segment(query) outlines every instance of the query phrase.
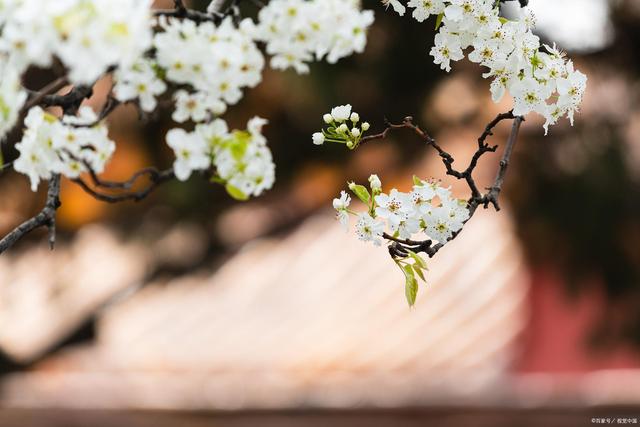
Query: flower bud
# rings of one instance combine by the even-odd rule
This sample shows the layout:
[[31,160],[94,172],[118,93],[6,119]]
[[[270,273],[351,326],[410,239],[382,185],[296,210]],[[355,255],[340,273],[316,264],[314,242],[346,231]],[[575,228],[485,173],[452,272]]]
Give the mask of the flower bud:
[[317,132],[312,135],[313,144],[317,145],[321,145],[325,142],[325,138],[324,134],[320,132]]
[[323,119],[326,124],[331,124],[333,121],[334,120],[332,115],[327,113],[328,114],[324,114]]
[[362,134],[358,128],[353,128],[351,131],[352,136],[357,138],[358,137]]
[[373,192],[377,192],[382,190],[382,186],[381,182],[379,178],[376,174],[372,174],[369,178],[369,180],[370,186]]
[[342,133],[346,133],[348,130],[348,129],[347,125],[343,123],[343,124],[340,125],[337,130]]
[[365,132],[369,130],[370,126],[371,125],[367,122],[363,122],[361,126],[362,127],[362,131],[366,131]]
[[350,119],[354,124],[358,122],[360,119],[359,113],[353,112],[350,117]]

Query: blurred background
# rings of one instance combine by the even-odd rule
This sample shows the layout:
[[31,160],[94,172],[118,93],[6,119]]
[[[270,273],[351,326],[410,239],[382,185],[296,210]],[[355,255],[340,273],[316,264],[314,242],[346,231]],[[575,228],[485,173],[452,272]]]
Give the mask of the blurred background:
[[[0,258],[0,424],[26,426],[186,426],[394,425],[487,426],[588,425],[602,420],[640,420],[640,55],[640,3],[636,0],[530,0],[543,39],[556,41],[590,79],[587,94],[574,128],[563,121],[543,137],[542,122],[533,116],[525,123],[502,198],[503,210],[479,212],[456,240],[429,262],[428,286],[421,286],[415,308],[406,307],[402,276],[385,251],[360,242],[337,225],[329,204],[349,180],[364,181],[372,171],[379,174],[386,189],[410,187],[412,174],[446,180],[441,163],[410,132],[349,152],[335,145],[313,146],[310,135],[321,127],[321,117],[331,106],[349,102],[378,131],[386,117],[395,122],[410,114],[462,163],[474,152],[475,139],[497,113],[509,110],[509,104],[494,105],[476,64],[459,62],[450,75],[441,72],[428,55],[434,27],[385,12],[377,0],[364,1],[376,14],[366,52],[333,65],[315,63],[309,76],[265,70],[263,82],[225,115],[231,126],[241,128],[256,113],[270,120],[266,133],[277,164],[277,185],[266,196],[244,203],[232,202],[223,189],[195,176],[187,183],[171,182],[142,202],[110,205],[93,200],[70,182],[63,183],[58,246],[50,253],[43,232],[33,234]],[[168,111],[139,121],[134,108],[122,107],[112,115],[110,129],[119,146],[105,176],[120,180],[146,165],[169,166],[172,160],[162,136],[172,125]],[[0,235],[40,209],[45,194],[31,194],[27,179],[10,171],[0,175]],[[492,155],[478,169],[478,179],[489,186],[500,155]],[[37,71],[28,76],[29,87],[39,88],[51,76]],[[110,83],[102,82],[90,104],[100,107]],[[510,128],[504,123],[491,140],[502,145]],[[458,197],[467,197],[463,188],[450,181]],[[247,1],[245,13],[255,15],[255,8]]]

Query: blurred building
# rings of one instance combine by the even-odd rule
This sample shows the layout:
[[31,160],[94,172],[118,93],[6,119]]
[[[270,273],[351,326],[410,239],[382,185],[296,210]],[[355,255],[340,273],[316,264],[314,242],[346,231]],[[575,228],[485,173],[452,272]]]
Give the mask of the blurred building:
[[[552,278],[528,271],[507,214],[480,213],[457,240],[430,262],[429,284],[421,287],[416,307],[409,309],[404,301],[402,277],[383,250],[365,245],[344,232],[327,212],[308,219],[289,233],[248,243],[218,269],[206,267],[177,279],[144,281],[144,271],[164,256],[160,241],[155,252],[135,243],[123,244],[112,232],[100,227],[88,227],[71,243],[45,256],[37,250],[0,259],[1,309],[0,347],[10,360],[25,367],[4,376],[0,384],[0,404],[5,410],[5,422],[21,419],[22,410],[50,413],[63,424],[74,412],[80,425],[98,409],[98,422],[152,422],[154,411],[174,410],[174,419],[158,425],[180,425],[197,411],[233,411],[233,421],[248,426],[254,411],[267,411],[270,417],[283,417],[273,425],[286,425],[302,415],[296,411],[320,411],[318,423],[331,414],[335,421],[377,419],[376,411],[384,411],[390,426],[407,414],[407,408],[418,408],[421,419],[438,419],[445,414],[476,414],[477,423],[513,422],[524,416],[533,420],[555,419],[559,412],[568,423],[600,413],[612,404],[620,417],[620,405],[637,405],[640,397],[640,372],[636,358],[615,351],[593,359],[582,343],[597,297],[577,306],[568,304]],[[66,340],[90,321],[94,331],[89,340],[70,342]],[[175,231],[174,243],[191,238],[187,226]],[[51,417],[35,417],[32,426],[50,425]],[[42,258],[49,262],[36,270],[31,267]],[[454,416],[447,425],[465,425]]]
[[[604,317],[617,321],[637,312],[639,288],[632,273],[640,271],[638,166],[640,162],[640,64],[637,60],[639,9],[635,0],[609,2],[590,0],[580,13],[599,11],[586,27],[583,19],[552,35],[585,52],[575,60],[589,76],[589,91],[575,129],[561,123],[546,140],[534,118],[525,124],[505,190],[504,212],[480,211],[458,238],[429,262],[428,285],[421,285],[416,306],[409,310],[404,299],[403,277],[385,253],[343,232],[325,208],[349,178],[363,181],[373,170],[382,176],[385,187],[408,185],[412,174],[445,179],[440,162],[404,135],[348,153],[330,147],[314,148],[308,138],[327,106],[351,100],[375,126],[385,115],[396,121],[410,113],[458,158],[468,157],[479,129],[507,106],[493,104],[476,68],[464,63],[447,79],[425,56],[405,47],[432,38],[418,24],[380,16],[366,54],[342,63],[336,73],[320,67],[309,78],[265,71],[265,84],[249,94],[231,123],[260,110],[273,123],[267,130],[278,165],[279,184],[267,197],[241,205],[230,204],[224,193],[194,179],[187,185],[174,184],[143,205],[106,206],[87,197],[73,185],[64,185],[58,248],[52,253],[35,237],[0,258],[0,426],[104,426],[305,425],[418,426],[428,422],[440,426],[570,426],[622,419],[640,420],[640,358],[631,338],[640,336],[633,328],[624,341],[604,328],[605,344],[596,345],[588,339]],[[168,159],[157,147],[167,118],[136,128],[135,115],[123,111],[111,129],[120,146],[107,175],[118,179],[141,167]],[[20,178],[8,173],[0,181],[0,192],[15,203],[0,205],[0,230],[8,229],[39,205]],[[550,4],[573,9],[578,0],[532,0],[547,23]],[[497,161],[494,155],[479,170],[479,182],[490,182]],[[495,142],[504,141],[507,128],[497,129]]]

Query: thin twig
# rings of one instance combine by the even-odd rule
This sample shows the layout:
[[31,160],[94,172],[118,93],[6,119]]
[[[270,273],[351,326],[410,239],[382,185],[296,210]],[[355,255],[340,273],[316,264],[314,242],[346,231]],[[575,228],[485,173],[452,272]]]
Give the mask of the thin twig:
[[502,188],[513,150],[517,141],[518,136],[521,125],[524,119],[521,117],[516,117],[513,123],[511,132],[504,151],[493,185],[489,188],[489,192],[480,201],[486,208],[490,202],[493,205],[498,212],[500,208],[498,201],[498,198]]
[[60,77],[47,85],[38,91],[32,91],[31,93],[32,97],[26,102],[23,108],[27,110],[39,104],[45,97],[49,95],[54,94],[60,90],[67,85],[68,85],[68,81],[66,77]]
[[151,182],[144,189],[137,191],[132,191],[116,194],[110,194],[94,189],[81,178],[71,180],[80,186],[87,193],[98,200],[109,203],[118,203],[126,201],[133,201],[138,202],[144,199],[160,185],[174,178],[175,174],[172,168],[163,171],[159,171],[154,168],[147,168],[135,173],[129,180],[122,182],[104,181],[100,180],[94,172],[89,172],[95,186],[99,188],[101,187],[109,189],[130,189],[138,178],[143,175],[148,175]]
[[[406,117],[401,124],[386,123],[386,128],[380,133],[362,138],[358,144],[366,143],[381,139],[385,139],[392,130],[409,129],[418,135],[426,144],[437,152],[446,168],[447,174],[466,182],[470,190],[471,194],[467,202],[469,213],[469,217],[463,225],[470,220],[480,205],[487,209],[491,203],[496,210],[500,210],[498,198],[502,188],[509,163],[519,132],[523,118],[514,116],[512,111],[497,115],[487,126],[477,141],[477,149],[466,168],[461,171],[453,167],[454,157],[437,144],[434,138],[414,123],[412,117]],[[494,183],[484,195],[480,192],[473,176],[479,161],[484,154],[496,151],[497,146],[490,146],[486,141],[493,133],[494,128],[503,121],[514,119],[511,132],[506,145]],[[389,253],[394,258],[403,258],[408,256],[410,251],[417,253],[423,252],[431,258],[448,242],[444,242],[433,245],[432,240],[418,241],[407,239],[398,239],[384,232],[382,237],[390,242]],[[458,230],[448,241],[455,239],[462,230]]]
[[44,207],[40,213],[20,225],[0,240],[0,255],[27,234],[36,229],[43,226],[47,226],[49,233],[49,244],[51,249],[54,249],[56,234],[56,211],[61,205],[59,197],[60,193],[60,175],[54,175],[49,182],[46,202]]
[[90,128],[96,126],[110,115],[121,103],[111,92],[109,94],[105,103],[101,110],[98,114],[97,118],[93,122],[84,124],[76,124],[74,123],[68,125],[78,128]]
[[222,9],[226,0],[213,0],[217,2],[209,9],[209,13],[205,13],[195,10],[187,8],[181,0],[174,0],[174,9],[163,10],[161,9],[153,11],[156,17],[164,16],[165,17],[171,17],[181,19],[187,19],[199,23],[211,21],[214,22],[220,22],[226,15],[226,13],[222,13]]
[[[93,187],[80,178],[72,180],[90,195],[99,200],[110,203],[116,203],[129,200],[139,201],[145,198],[161,184],[175,178],[174,169],[160,171],[155,168],[145,168],[135,173],[127,180],[123,182],[102,180],[85,161]],[[67,93],[60,95],[56,93],[69,83],[65,76],[48,84],[39,91],[29,91],[30,97],[23,108],[27,110],[37,105],[44,107],[61,107],[64,115],[76,115],[83,101],[93,96],[93,86],[75,85]],[[47,226],[49,230],[49,241],[52,248],[55,243],[55,213],[60,204],[59,196],[60,190],[60,175],[54,175],[49,182],[47,201],[42,211],[37,215],[16,228],[0,240],[0,253],[2,253],[25,235],[38,227]],[[181,0],[174,0],[174,10],[155,10],[155,16],[165,16],[191,20],[197,23],[208,21],[218,22],[227,16],[232,15],[237,19],[239,0],[233,0],[227,10],[222,12],[226,0],[217,0],[207,13],[201,12],[187,8]],[[106,102],[94,123],[76,126],[94,126],[104,119],[116,109],[121,103],[110,93]],[[130,191],[142,176],[148,176],[150,183],[140,191]],[[13,163],[9,163],[0,166],[0,172]],[[106,73],[114,72],[114,67],[110,67]],[[105,192],[98,189],[104,189],[111,192]],[[117,190],[122,192],[114,194]]]

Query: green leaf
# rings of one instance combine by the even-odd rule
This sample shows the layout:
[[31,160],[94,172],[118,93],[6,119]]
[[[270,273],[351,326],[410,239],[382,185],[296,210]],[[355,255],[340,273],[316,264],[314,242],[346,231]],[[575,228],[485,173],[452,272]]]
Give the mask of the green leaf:
[[423,184],[423,180],[422,180],[418,177],[415,174],[413,177],[413,181],[414,185],[418,185],[418,186]]
[[437,31],[442,23],[444,16],[444,11],[437,16],[435,28]]
[[224,179],[217,175],[213,175],[210,179],[210,182],[223,185],[227,182]]
[[415,272],[422,281],[426,282],[425,276],[424,275],[420,266],[416,264],[412,264],[414,265],[412,266]]
[[229,150],[236,161],[240,161],[243,159],[250,142],[251,138],[250,132],[242,131],[234,131],[232,135],[232,139],[226,142],[226,146]]
[[416,300],[418,289],[418,284],[414,274],[412,266],[407,264],[402,267],[406,279],[405,284],[405,295],[408,303],[410,307],[414,306]]
[[427,267],[426,262],[416,253],[412,251],[408,250],[409,255],[414,259],[415,263],[421,267],[421,268],[426,269]]
[[370,203],[371,197],[371,196],[367,188],[361,185],[358,185],[354,183],[350,183],[349,185],[349,189],[364,203],[368,205]]
[[503,17],[499,17],[499,20],[501,24],[507,24],[505,23],[509,22],[509,20]]
[[240,201],[245,201],[249,199],[248,195],[244,194],[241,190],[235,187],[230,184],[226,184],[225,188],[229,195],[233,198]]

